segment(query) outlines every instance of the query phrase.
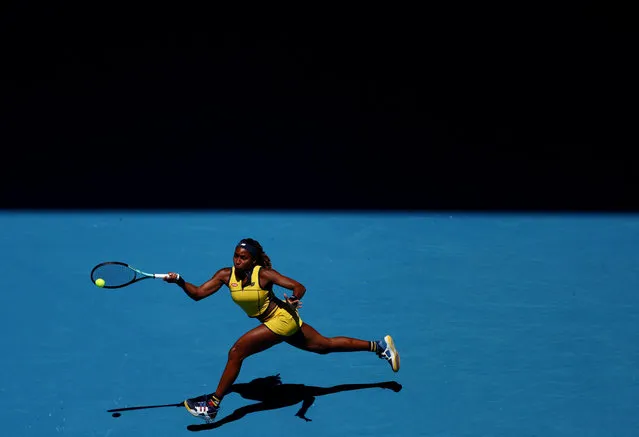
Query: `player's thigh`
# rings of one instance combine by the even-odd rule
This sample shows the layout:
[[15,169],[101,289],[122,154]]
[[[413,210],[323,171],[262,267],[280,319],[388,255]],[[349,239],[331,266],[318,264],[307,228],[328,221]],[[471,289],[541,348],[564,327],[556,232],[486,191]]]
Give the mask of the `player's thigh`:
[[285,341],[291,345],[303,350],[312,351],[316,351],[324,349],[328,346],[328,339],[322,335],[310,325],[305,322],[296,333],[289,337],[285,338]]
[[244,334],[235,342],[230,351],[230,354],[237,354],[241,356],[248,356],[265,350],[283,341],[282,338],[263,325],[261,324]]

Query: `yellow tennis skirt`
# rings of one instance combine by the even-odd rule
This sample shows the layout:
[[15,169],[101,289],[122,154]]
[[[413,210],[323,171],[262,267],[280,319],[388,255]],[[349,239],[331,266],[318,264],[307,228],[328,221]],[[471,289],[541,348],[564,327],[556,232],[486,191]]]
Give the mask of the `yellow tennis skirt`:
[[285,304],[283,305],[278,305],[275,310],[264,319],[260,320],[266,327],[276,334],[283,336],[290,336],[296,333],[300,328],[302,326],[303,322],[299,315],[298,311]]

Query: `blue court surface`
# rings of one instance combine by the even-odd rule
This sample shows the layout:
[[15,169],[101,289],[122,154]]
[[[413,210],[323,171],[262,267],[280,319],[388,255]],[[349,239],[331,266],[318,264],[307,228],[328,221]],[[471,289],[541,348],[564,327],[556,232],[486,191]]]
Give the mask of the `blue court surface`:
[[[259,240],[278,271],[303,283],[308,290],[300,310],[302,318],[326,336],[349,336],[373,341],[391,333],[402,357],[399,373],[370,352],[317,355],[282,344],[247,359],[236,383],[255,388],[255,379],[280,375],[279,407],[266,410],[259,398],[275,392],[273,387],[253,391],[254,400],[232,392],[223,401],[216,426],[198,435],[323,436],[386,436],[637,437],[639,427],[639,217],[631,215],[555,214],[225,212],[43,212],[5,211],[0,214],[1,318],[0,426],[2,436],[157,437],[195,434],[186,426],[203,423],[176,405],[186,398],[214,391],[223,368],[228,350],[239,336],[256,325],[233,303],[226,288],[203,301],[192,301],[175,285],[152,279],[117,290],[100,289],[91,283],[88,273],[97,262],[121,260],[150,273],[178,271],[190,282],[203,283],[220,267],[230,266],[235,245],[244,236]],[[295,415],[305,403],[314,402],[305,414],[309,422]],[[121,410],[117,418],[109,410]]]

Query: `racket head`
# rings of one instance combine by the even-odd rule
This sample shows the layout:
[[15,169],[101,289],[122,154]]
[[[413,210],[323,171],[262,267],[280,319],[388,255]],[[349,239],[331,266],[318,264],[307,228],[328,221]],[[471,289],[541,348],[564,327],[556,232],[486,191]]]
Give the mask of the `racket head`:
[[138,271],[125,263],[116,261],[101,262],[93,268],[90,275],[93,284],[99,277],[105,281],[105,285],[100,288],[113,289],[121,288],[145,278],[147,276],[138,276]]

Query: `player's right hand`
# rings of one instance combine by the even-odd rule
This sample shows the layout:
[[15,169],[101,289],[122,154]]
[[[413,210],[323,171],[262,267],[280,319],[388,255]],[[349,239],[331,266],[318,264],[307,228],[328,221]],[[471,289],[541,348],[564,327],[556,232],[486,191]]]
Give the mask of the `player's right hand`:
[[169,283],[176,283],[178,278],[178,274],[173,272],[169,272],[167,277],[164,278],[164,282],[165,281]]

